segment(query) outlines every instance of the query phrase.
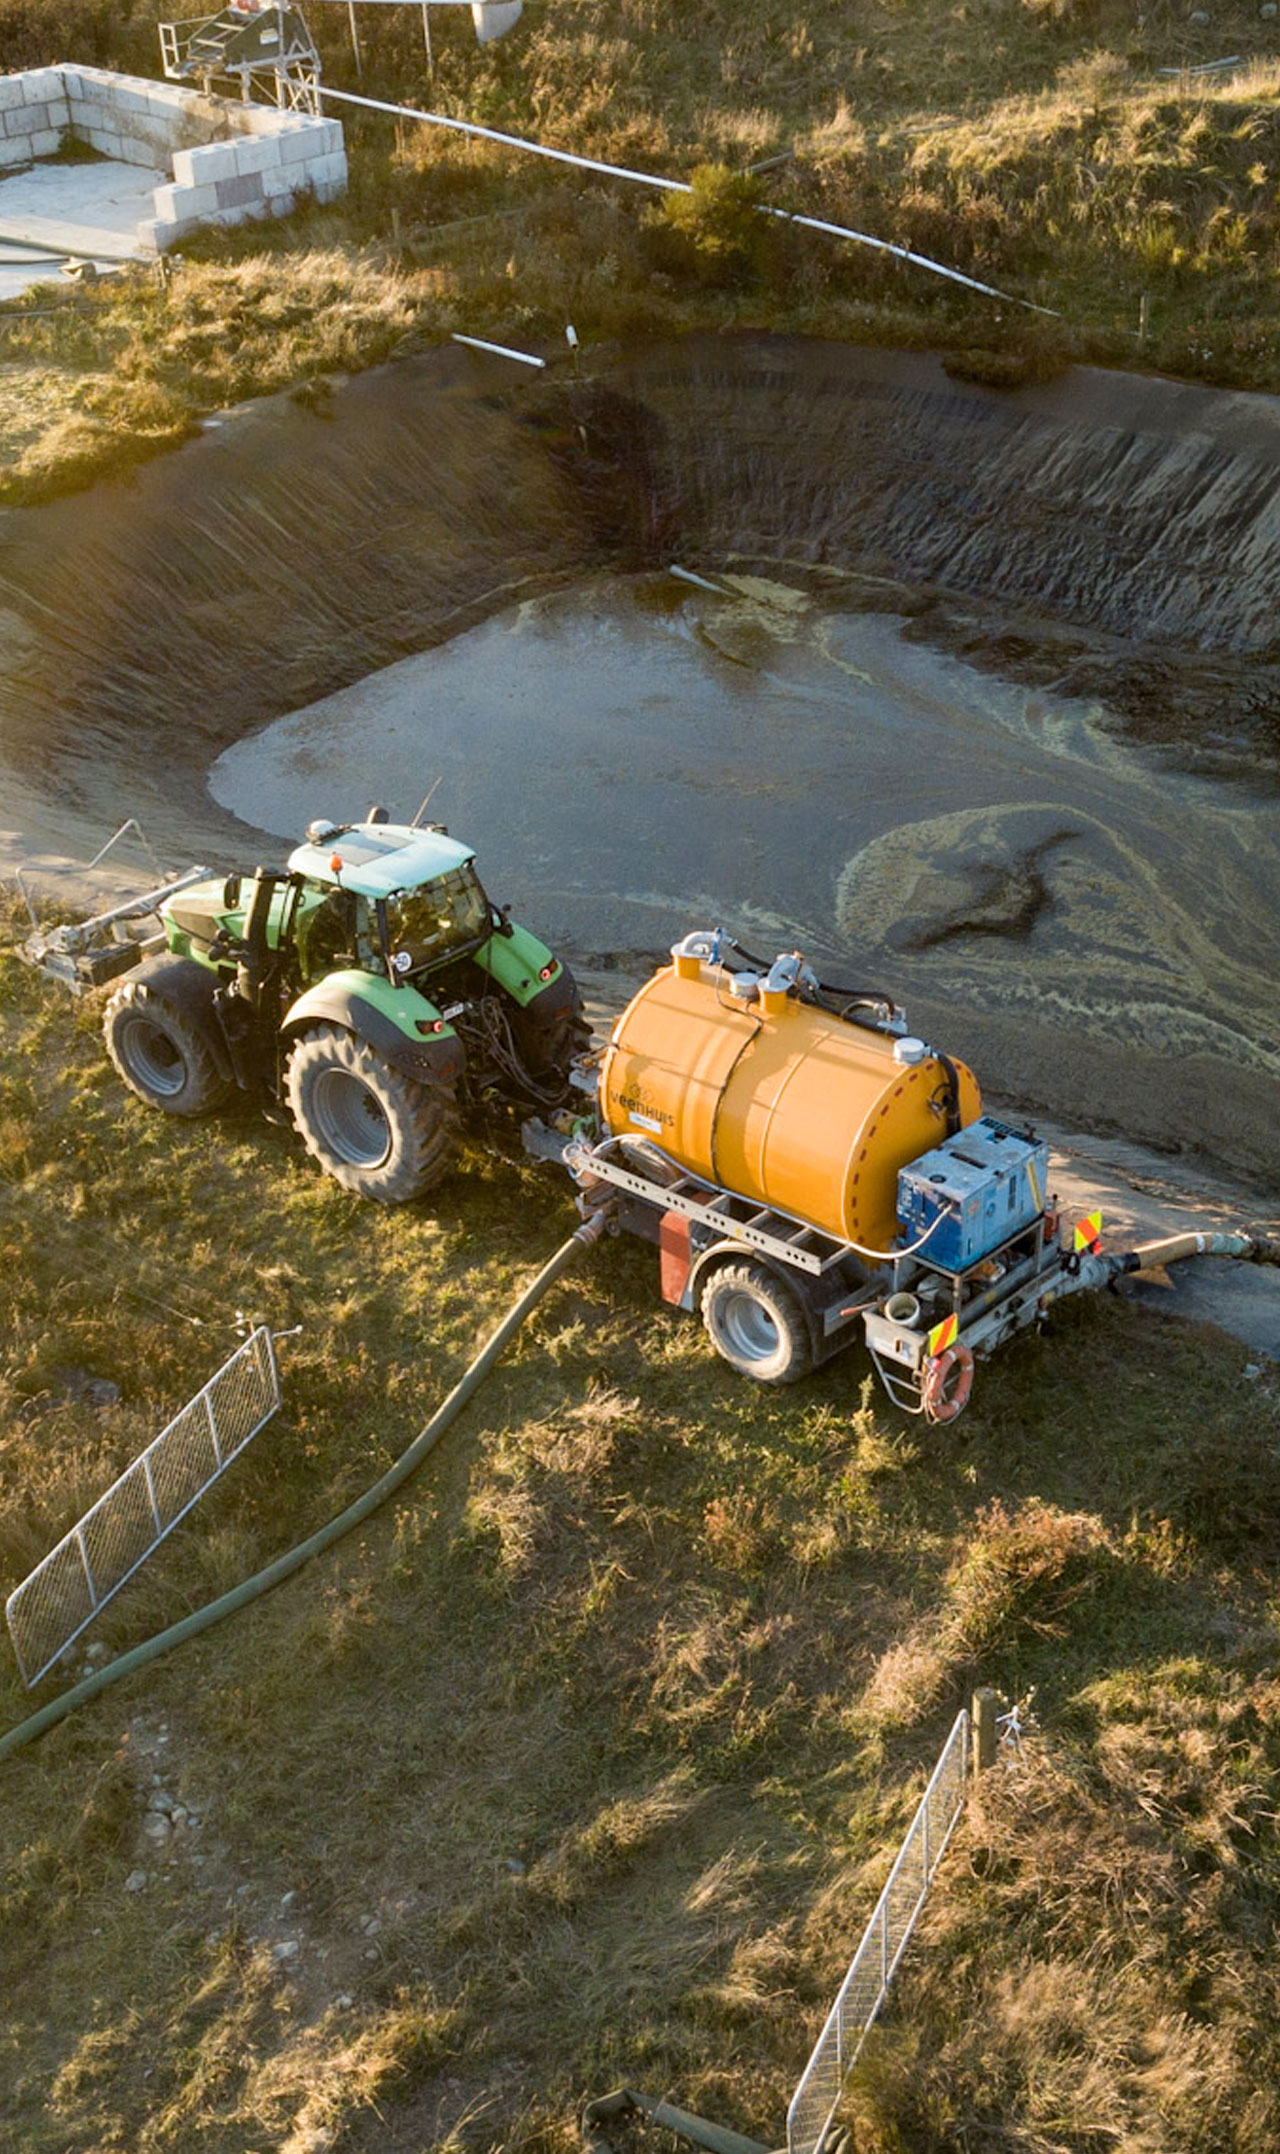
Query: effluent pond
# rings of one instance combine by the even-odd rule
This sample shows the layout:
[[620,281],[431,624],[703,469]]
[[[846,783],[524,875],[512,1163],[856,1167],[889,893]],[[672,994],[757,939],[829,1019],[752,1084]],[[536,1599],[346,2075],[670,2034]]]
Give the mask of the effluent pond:
[[359,816],[375,799],[406,820],[433,787],[430,814],[475,845],[490,895],[582,959],[638,971],[688,927],[724,924],[760,955],[799,947],[849,985],[888,988],[937,1039],[974,1062],[989,1093],[1171,1149],[1204,1150],[1263,1187],[1280,1187],[1280,1138],[1272,1127],[1280,1051],[1280,876],[1274,798],[1236,783],[1185,774],[1164,754],[1131,742],[1104,706],[1002,681],[911,637],[902,618],[849,605],[808,579],[715,572],[715,592],[666,577],[595,583],[521,604],[447,643],[273,723],[223,754],[210,773],[214,799],[248,822],[293,841],[314,815]]

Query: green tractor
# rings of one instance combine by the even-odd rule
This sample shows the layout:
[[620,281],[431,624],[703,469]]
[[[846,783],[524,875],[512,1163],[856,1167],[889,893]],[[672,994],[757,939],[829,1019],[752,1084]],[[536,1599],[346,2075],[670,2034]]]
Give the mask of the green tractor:
[[431,1190],[452,1163],[466,1110],[496,1107],[543,1114],[565,1104],[574,1062],[591,1041],[572,973],[538,939],[492,906],[476,874],[473,852],[438,825],[399,825],[374,808],[363,823],[314,822],[285,869],[182,882],[151,894],[163,930],[138,963],[138,943],[48,943],[43,962],[74,984],[128,969],[110,997],[103,1021],[108,1051],[121,1078],[143,1101],[168,1113],[191,1117],[216,1109],[237,1086],[285,1104],[310,1153],[328,1174],[357,1194],[388,1204],[409,1201]]

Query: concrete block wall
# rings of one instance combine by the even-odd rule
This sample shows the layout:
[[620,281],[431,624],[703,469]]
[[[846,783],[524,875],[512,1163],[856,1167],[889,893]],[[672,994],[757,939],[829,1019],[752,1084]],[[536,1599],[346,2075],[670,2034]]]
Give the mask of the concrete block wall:
[[246,124],[217,140],[178,150],[172,158],[173,182],[155,191],[155,218],[139,228],[143,242],[161,252],[203,225],[240,223],[256,217],[288,215],[307,197],[323,201],[340,196],[348,181],[341,125],[337,121],[283,113],[264,107],[229,106],[229,111]]
[[69,103],[60,68],[48,68],[0,78],[0,170],[57,154],[70,123]]
[[225,131],[228,102],[173,83],[154,82],[92,68],[64,66],[61,71],[67,91],[73,137],[107,156],[142,165],[167,167],[174,150],[190,142],[209,142]]
[[65,133],[115,160],[171,170],[173,181],[155,190],[153,216],[138,225],[139,245],[160,252],[209,223],[226,225],[291,213],[303,199],[332,200],[346,191],[347,169],[341,125],[338,121],[215,97],[179,84],[125,76],[104,70],[69,65],[0,77],[0,169],[56,154]]

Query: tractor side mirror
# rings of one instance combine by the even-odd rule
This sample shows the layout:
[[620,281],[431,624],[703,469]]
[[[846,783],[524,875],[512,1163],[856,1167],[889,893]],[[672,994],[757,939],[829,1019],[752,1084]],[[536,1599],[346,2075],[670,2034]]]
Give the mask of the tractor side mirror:
[[241,878],[239,874],[233,873],[226,878],[223,889],[223,904],[225,909],[230,910],[234,908],[239,904],[241,893]]
[[495,931],[507,937],[511,937],[514,932],[510,919],[511,905],[505,905],[500,908],[493,908],[492,915],[492,923]]

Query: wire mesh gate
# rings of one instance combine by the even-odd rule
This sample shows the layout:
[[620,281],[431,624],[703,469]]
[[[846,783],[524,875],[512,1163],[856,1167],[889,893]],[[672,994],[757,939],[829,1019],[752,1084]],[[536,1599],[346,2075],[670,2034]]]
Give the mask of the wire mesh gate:
[[845,2082],[886,1996],[892,1978],[925,1899],[930,1881],[963,1808],[970,1763],[970,1714],[962,1708],[952,1728],[857,1951],[789,2107],[787,2119],[787,2154],[817,2154],[836,2110]]
[[279,1377],[270,1330],[259,1326],[230,1358],[8,1598],[5,1613],[23,1681],[28,1688],[40,1680],[280,1406]]

